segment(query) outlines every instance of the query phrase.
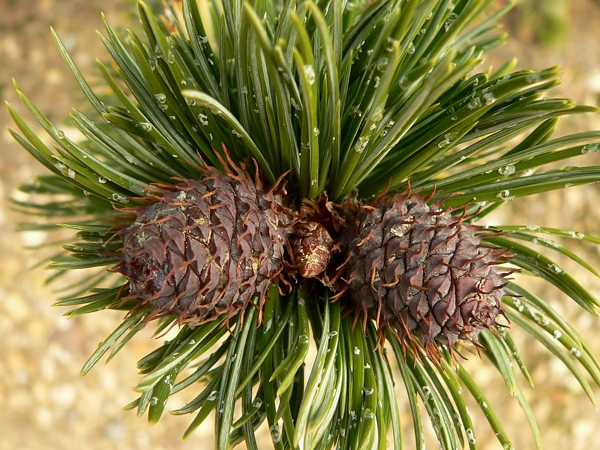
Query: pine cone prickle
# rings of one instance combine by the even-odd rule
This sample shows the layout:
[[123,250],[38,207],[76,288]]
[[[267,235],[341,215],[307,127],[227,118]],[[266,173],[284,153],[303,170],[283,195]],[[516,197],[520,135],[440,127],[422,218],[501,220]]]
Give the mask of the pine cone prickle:
[[216,168],[208,168],[206,177],[200,180],[184,180],[176,186],[158,186],[151,205],[126,209],[136,215],[135,222],[119,232],[123,242],[122,260],[115,270],[121,273],[129,280],[130,297],[151,305],[153,309],[152,317],[169,314],[176,314],[180,321],[192,326],[213,320],[224,313],[229,318],[246,308],[254,296],[258,297],[258,305],[262,306],[269,287],[284,269],[284,251],[292,217],[283,206],[281,192],[264,191],[259,180],[254,180],[242,169],[236,168],[237,172],[224,175]]

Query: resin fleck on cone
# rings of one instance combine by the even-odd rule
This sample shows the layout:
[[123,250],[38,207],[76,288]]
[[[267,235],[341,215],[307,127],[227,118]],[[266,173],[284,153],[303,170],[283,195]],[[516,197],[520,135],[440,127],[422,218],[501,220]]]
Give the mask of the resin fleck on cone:
[[253,180],[243,169],[235,168],[237,173],[223,174],[215,168],[208,168],[206,176],[200,180],[184,180],[176,186],[158,186],[151,205],[127,209],[136,215],[134,223],[119,232],[123,242],[122,260],[115,270],[121,273],[129,280],[130,298],[137,298],[151,305],[154,310],[152,317],[169,314],[178,315],[179,321],[194,326],[214,319],[223,314],[230,318],[246,307],[257,295],[259,307],[263,303],[271,282],[277,279],[284,268],[284,251],[292,217],[282,203],[282,192],[276,192],[274,188],[265,192],[259,179]]
[[385,331],[390,328],[399,338],[406,350],[413,351],[410,341],[421,345],[430,357],[439,358],[438,343],[448,346],[451,351],[458,340],[475,341],[480,331],[495,326],[498,315],[502,313],[501,300],[504,295],[505,277],[509,274],[500,270],[498,264],[502,258],[506,259],[505,251],[485,246],[477,233],[486,230],[464,222],[465,215],[452,215],[457,209],[443,210],[437,205],[429,206],[426,198],[409,194],[398,194],[391,197],[378,198],[372,205],[359,207],[340,241],[342,251],[346,258],[338,285],[359,317],[376,320],[381,340],[385,339]]

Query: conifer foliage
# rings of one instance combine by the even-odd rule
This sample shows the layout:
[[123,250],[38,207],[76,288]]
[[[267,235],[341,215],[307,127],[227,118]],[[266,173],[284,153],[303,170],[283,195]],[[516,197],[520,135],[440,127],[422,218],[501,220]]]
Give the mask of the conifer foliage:
[[[127,406],[157,422],[167,407],[170,395],[187,395],[187,404],[171,414],[192,416],[186,437],[214,413],[216,448],[224,450],[244,441],[248,449],[259,449],[254,431],[264,425],[270,429],[273,449],[374,449],[403,448],[399,404],[410,407],[416,448],[423,448],[423,409],[433,425],[441,449],[477,448],[476,432],[462,392],[474,396],[503,448],[513,447],[497,415],[457,355],[478,354],[501,373],[508,391],[522,406],[539,448],[542,438],[519,384],[532,381],[510,333],[520,326],[564,363],[593,401],[589,379],[600,385],[600,362],[584,339],[552,306],[520,285],[519,277],[536,276],[564,292],[576,305],[597,316],[600,302],[546,254],[556,250],[598,275],[583,259],[552,241],[555,236],[600,243],[594,236],[551,228],[498,223],[492,230],[476,225],[481,218],[517,197],[600,181],[600,171],[584,155],[599,150],[600,131],[552,137],[560,117],[598,110],[545,96],[559,81],[559,69],[513,71],[514,60],[496,70],[482,66],[485,52],[503,43],[495,22],[506,11],[491,0],[249,0],[185,0],[168,2],[156,13],[139,1],[140,32],[114,30],[107,21],[100,37],[112,58],[111,65],[98,64],[109,94],[89,85],[55,34],[57,46],[92,107],[69,116],[86,139],[77,143],[47,119],[15,84],[18,94],[31,115],[55,141],[48,147],[11,105],[7,105],[17,128],[10,133],[50,172],[21,189],[34,195],[15,206],[36,216],[36,227],[73,229],[74,235],[49,265],[59,276],[73,269],[89,270],[87,284],[65,294],[56,305],[71,308],[70,317],[111,309],[124,311],[123,321],[100,345],[81,370],[85,375],[105,354],[110,359],[145,326],[177,335],[140,360],[139,398]],[[311,344],[317,346],[316,356],[307,361]]]

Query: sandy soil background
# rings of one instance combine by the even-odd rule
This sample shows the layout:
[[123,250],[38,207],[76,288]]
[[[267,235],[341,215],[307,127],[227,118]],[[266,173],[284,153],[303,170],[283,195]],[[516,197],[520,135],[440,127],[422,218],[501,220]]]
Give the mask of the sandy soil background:
[[[24,449],[212,449],[211,425],[207,424],[183,444],[180,438],[190,419],[166,416],[157,425],[149,426],[146,419],[120,409],[136,397],[131,388],[138,380],[135,368],[136,361],[156,346],[148,331],[141,333],[107,366],[100,364],[85,378],[78,377],[80,368],[97,346],[119,323],[120,314],[106,313],[69,321],[61,316],[62,310],[49,306],[57,299],[56,286],[44,286],[44,271],[30,269],[45,252],[24,251],[24,246],[39,244],[47,238],[43,233],[16,233],[16,224],[25,217],[9,209],[9,198],[21,195],[15,189],[43,171],[24,150],[14,143],[5,128],[11,122],[4,109],[0,109],[0,294],[0,450]],[[11,77],[15,77],[23,90],[52,121],[61,122],[73,106],[82,105],[83,99],[55,47],[49,31],[50,24],[55,27],[84,73],[95,76],[95,58],[108,59],[93,29],[102,29],[100,12],[104,10],[112,24],[129,24],[134,20],[127,2],[112,0],[0,0],[0,96],[24,112],[11,86]],[[515,54],[519,57],[521,67],[540,69],[558,63],[565,67],[564,84],[555,91],[555,96],[569,96],[581,103],[598,104],[600,90],[600,4],[591,0],[570,1],[571,24],[568,38],[560,49],[552,51],[531,42],[531,30],[514,26],[517,16],[509,17],[508,29],[514,33],[507,46],[494,52],[488,63],[497,65]],[[574,380],[558,362],[516,329],[514,336],[520,344],[537,386],[535,390],[525,390],[539,421],[546,449],[600,449],[600,414],[588,402]],[[533,223],[600,234],[600,194],[597,186],[587,186],[513,202],[491,219],[495,223]],[[503,383],[496,374],[474,357],[467,363],[502,418],[518,449],[531,449],[533,444],[522,413],[514,399],[509,398]],[[537,288],[539,293],[570,319],[600,354],[600,321],[589,317],[555,291]],[[600,128],[600,115],[590,115],[565,121],[563,132]],[[475,415],[481,448],[485,450],[499,448],[482,417]],[[583,271],[574,274],[596,294],[600,295],[598,280]],[[600,267],[599,251],[590,247],[576,246],[593,265]],[[174,409],[182,405],[175,400],[168,405]],[[566,269],[576,268],[565,262]]]

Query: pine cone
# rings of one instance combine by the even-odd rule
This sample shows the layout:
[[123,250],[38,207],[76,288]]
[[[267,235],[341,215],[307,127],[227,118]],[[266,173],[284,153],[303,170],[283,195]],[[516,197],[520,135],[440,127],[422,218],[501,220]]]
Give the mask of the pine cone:
[[322,224],[312,221],[307,221],[296,224],[294,232],[295,236],[291,240],[291,252],[295,259],[294,266],[298,274],[305,278],[315,278],[322,274],[327,268],[331,259],[334,242],[326,228]]
[[386,329],[390,328],[397,334],[406,350],[408,341],[418,341],[430,356],[439,356],[437,343],[446,345],[451,351],[458,340],[475,341],[480,330],[496,326],[496,317],[503,312],[500,302],[504,294],[504,277],[508,274],[498,271],[498,260],[505,256],[505,252],[483,245],[481,237],[475,234],[484,229],[463,222],[465,216],[452,216],[453,210],[440,210],[438,205],[430,207],[424,199],[416,195],[399,194],[392,197],[377,199],[373,205],[360,207],[354,215],[354,222],[342,236],[340,246],[347,259],[337,286],[344,291],[357,315],[375,320],[379,328],[380,340],[384,339]]
[[154,310],[152,316],[176,314],[179,320],[193,326],[212,320],[223,313],[231,316],[244,309],[256,294],[262,306],[270,284],[283,271],[285,243],[290,230],[291,216],[283,205],[281,193],[263,190],[260,181],[252,180],[244,170],[237,169],[237,174],[224,175],[216,168],[208,168],[206,177],[201,180],[184,180],[177,186],[159,186],[155,196],[156,204],[127,209],[136,215],[135,223],[119,232],[123,242],[122,260],[115,270],[129,279],[130,297],[139,299],[151,305]]

